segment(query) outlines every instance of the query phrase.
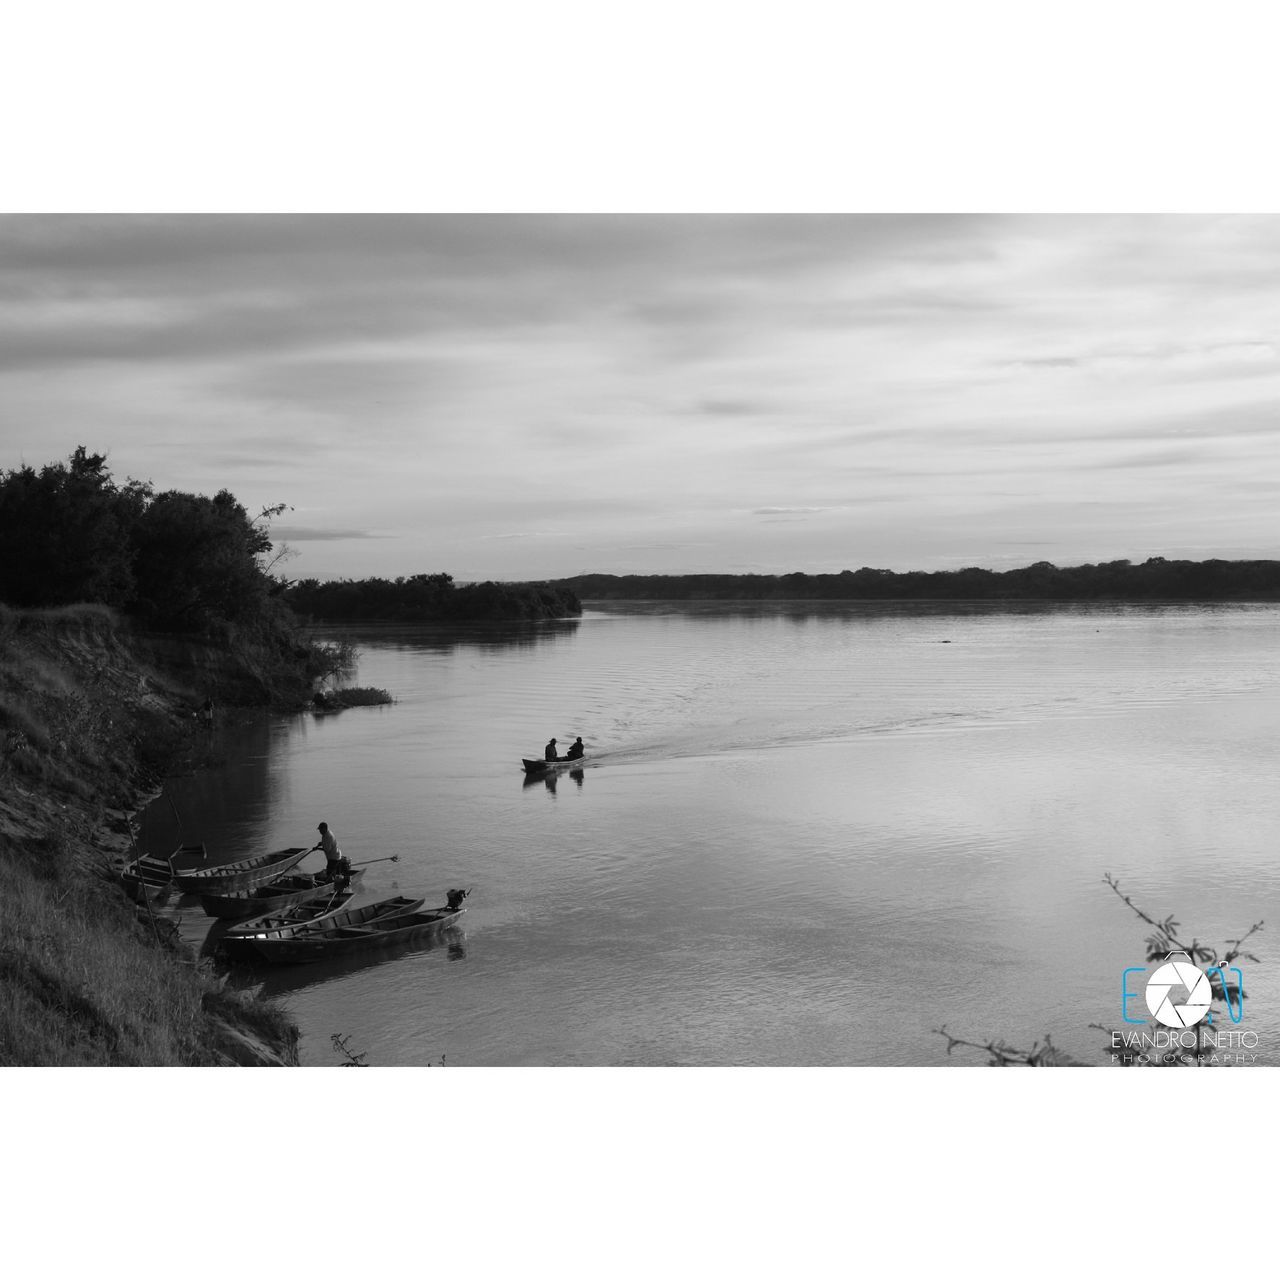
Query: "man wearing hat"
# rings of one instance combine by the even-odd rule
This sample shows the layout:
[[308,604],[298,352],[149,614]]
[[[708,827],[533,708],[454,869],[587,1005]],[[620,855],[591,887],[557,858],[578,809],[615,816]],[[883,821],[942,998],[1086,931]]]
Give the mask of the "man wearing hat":
[[557,740],[553,737],[547,745],[545,749],[544,756],[545,760],[549,762],[558,760],[556,749]]

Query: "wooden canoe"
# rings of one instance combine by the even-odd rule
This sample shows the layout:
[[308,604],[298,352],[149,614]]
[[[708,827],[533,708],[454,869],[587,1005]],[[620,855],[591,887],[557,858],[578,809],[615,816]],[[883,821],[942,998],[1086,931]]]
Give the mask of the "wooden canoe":
[[410,942],[455,925],[466,909],[445,907],[371,919],[359,924],[342,923],[342,916],[336,916],[299,930],[290,937],[273,938],[269,935],[259,935],[245,941],[258,958],[273,963],[304,963]]
[[522,758],[523,770],[528,774],[536,774],[567,767],[571,768],[584,763],[586,756],[573,758],[560,757],[553,761]]
[[201,905],[206,914],[220,919],[241,920],[268,915],[277,915],[291,907],[331,899],[343,888],[355,888],[364,873],[364,869],[356,869],[347,880],[328,881],[316,875],[297,873],[286,875],[265,885],[224,894],[201,894]]
[[284,876],[311,850],[306,848],[291,848],[177,874],[173,878],[174,885],[185,893],[223,895],[268,884]]
[[[223,949],[234,950],[237,940],[256,935],[289,931],[339,913],[347,909],[355,892],[354,888],[335,883],[330,897],[316,899],[251,918],[240,920],[228,925],[217,939],[219,945],[231,943]],[[403,911],[409,911],[421,906],[423,899],[404,899]]]
[[308,935],[338,927],[357,927],[411,913],[422,907],[425,899],[399,896],[362,906],[335,912],[320,912],[310,919],[306,917],[307,906],[297,908],[278,924],[271,924],[266,921],[246,921],[228,930],[219,941],[223,949],[232,959],[256,959],[261,955],[260,943],[272,944],[290,940],[304,933]]
[[208,854],[204,844],[187,844],[181,846],[172,854],[165,857],[154,855],[142,855],[127,863],[119,873],[122,884],[130,897],[140,902],[147,897],[154,897],[171,886],[176,874],[194,870],[207,864]]

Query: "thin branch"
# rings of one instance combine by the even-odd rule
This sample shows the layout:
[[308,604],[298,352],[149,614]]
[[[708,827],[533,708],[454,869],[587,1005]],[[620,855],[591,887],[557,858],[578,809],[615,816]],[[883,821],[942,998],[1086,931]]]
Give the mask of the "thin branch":
[[991,1041],[984,1044],[965,1040],[948,1032],[945,1027],[933,1029],[935,1033],[943,1036],[948,1042],[947,1050],[948,1056],[957,1046],[977,1049],[989,1055],[991,1066],[1027,1065],[1031,1067],[1080,1066],[1088,1065],[1072,1058],[1054,1046],[1049,1035],[1045,1035],[1043,1044],[1035,1042],[1029,1050],[1012,1046],[1001,1040]]

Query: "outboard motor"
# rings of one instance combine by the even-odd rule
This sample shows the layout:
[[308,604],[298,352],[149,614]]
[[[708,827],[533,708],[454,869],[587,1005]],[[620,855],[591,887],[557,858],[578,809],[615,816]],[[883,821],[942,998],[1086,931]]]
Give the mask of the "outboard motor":
[[470,890],[452,889],[447,892],[447,909],[450,911],[456,911],[461,910],[463,901],[469,896]]

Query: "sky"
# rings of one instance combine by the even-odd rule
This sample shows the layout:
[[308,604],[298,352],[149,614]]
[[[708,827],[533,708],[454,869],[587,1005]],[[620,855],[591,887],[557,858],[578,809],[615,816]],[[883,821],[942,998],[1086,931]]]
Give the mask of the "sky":
[[458,580],[559,578],[580,573],[768,573],[1085,563],[1111,559],[1280,557],[1275,509],[1280,490],[1280,217],[1265,215],[443,214],[11,215],[0,217],[0,468],[62,460],[79,444],[107,454],[113,475],[204,494],[228,487],[250,511],[287,502],[272,534],[291,548],[287,575],[322,579],[449,572]]

